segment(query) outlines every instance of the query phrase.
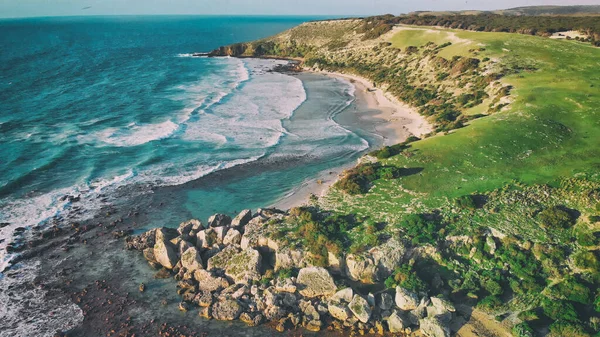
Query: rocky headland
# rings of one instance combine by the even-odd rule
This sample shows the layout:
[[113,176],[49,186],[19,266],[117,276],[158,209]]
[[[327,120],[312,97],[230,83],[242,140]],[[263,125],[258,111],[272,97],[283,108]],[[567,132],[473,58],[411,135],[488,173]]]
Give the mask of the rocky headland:
[[[126,248],[141,251],[151,267],[157,269],[156,278],[173,277],[178,286],[178,293],[182,299],[178,309],[186,311],[193,306],[200,307],[199,315],[207,319],[225,320],[240,320],[251,326],[271,324],[279,331],[304,328],[309,331],[337,330],[361,334],[408,334],[419,329],[423,335],[433,337],[450,336],[450,324],[457,315],[454,305],[443,297],[430,297],[424,292],[415,292],[398,286],[389,290],[382,282],[390,276],[395,268],[415,257],[417,253],[395,238],[359,254],[328,253],[326,265],[319,265],[309,251],[298,245],[291,245],[277,234],[285,231],[297,211],[293,209],[287,212],[275,209],[260,209],[254,214],[247,209],[233,219],[226,215],[217,214],[209,218],[207,225],[195,219],[181,223],[177,229],[164,227],[151,230],[140,235],[126,237]],[[141,283],[139,291],[145,291],[145,286]]]

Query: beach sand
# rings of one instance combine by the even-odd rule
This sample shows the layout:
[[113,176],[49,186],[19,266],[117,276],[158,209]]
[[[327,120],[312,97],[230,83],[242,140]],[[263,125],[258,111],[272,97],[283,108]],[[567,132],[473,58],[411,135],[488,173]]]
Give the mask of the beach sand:
[[[404,141],[411,136],[421,137],[432,132],[433,128],[424,117],[418,114],[415,109],[397,99],[380,88],[375,88],[369,80],[359,76],[332,72],[320,71],[315,73],[346,80],[354,85],[356,104],[361,107],[356,113],[365,115],[357,117],[364,122],[359,124],[375,125],[373,132],[383,138],[383,145],[390,146]],[[327,191],[337,180],[344,170],[351,168],[358,163],[351,163],[347,165],[323,172],[316,177],[306,181],[271,206],[281,209],[287,209],[299,206],[308,205],[310,196],[314,194],[319,197],[325,195]],[[366,115],[366,111],[378,111],[378,114]],[[376,124],[371,120],[377,119]]]
[[425,135],[433,131],[432,127],[423,116],[419,115],[415,109],[397,99],[390,94],[379,88],[374,87],[370,81],[362,77],[346,74],[322,71],[321,73],[350,81],[356,88],[356,99],[365,103],[368,108],[381,111],[381,114],[374,116],[386,121],[382,126],[394,130],[396,137],[391,139],[384,145],[391,145],[399,143],[405,140],[412,135],[416,136],[420,138]]

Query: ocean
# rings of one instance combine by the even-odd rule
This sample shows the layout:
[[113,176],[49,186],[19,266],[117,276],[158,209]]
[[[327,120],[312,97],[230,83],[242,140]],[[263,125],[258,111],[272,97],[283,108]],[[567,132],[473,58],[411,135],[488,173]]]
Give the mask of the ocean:
[[[54,331],[79,324],[82,318],[73,303],[33,303],[24,296],[8,292],[19,280],[5,276],[16,269],[23,281],[51,266],[43,259],[22,263],[5,270],[19,253],[7,252],[7,247],[19,247],[37,232],[52,225],[66,226],[98,218],[100,213],[141,214],[134,227],[174,226],[189,218],[205,219],[217,212],[233,215],[242,209],[263,207],[275,204],[318,175],[353,162],[368,149],[382,143],[381,137],[358,126],[354,87],[347,81],[310,73],[290,74],[271,71],[276,66],[287,62],[280,60],[193,57],[194,52],[207,52],[221,45],[267,37],[314,18],[304,17],[227,17],[167,16],[145,17],[119,17],[82,17],[0,20],[0,234],[0,290],[0,320],[10,328],[0,331],[0,336],[51,336]],[[23,314],[34,315],[59,305],[54,319],[24,319]],[[106,252],[97,261],[124,258],[117,253]],[[79,279],[89,281],[94,277],[90,274]],[[147,268],[138,260],[137,269]]]

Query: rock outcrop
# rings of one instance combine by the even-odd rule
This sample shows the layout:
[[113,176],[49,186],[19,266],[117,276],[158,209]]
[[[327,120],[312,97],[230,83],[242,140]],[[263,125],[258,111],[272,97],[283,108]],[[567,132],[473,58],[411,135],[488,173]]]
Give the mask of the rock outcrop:
[[419,304],[419,300],[416,294],[410,291],[398,286],[397,288],[396,286],[395,302],[398,308],[402,310],[408,311],[412,310],[417,309]]
[[297,282],[299,289],[299,293],[303,296],[311,298],[322,296],[330,296],[334,294],[337,288],[331,275],[326,269],[319,267],[310,267],[301,269],[298,275]]
[[[403,262],[406,250],[401,243],[392,239],[363,253],[330,257],[329,269],[311,265],[311,254],[298,246],[291,247],[284,245],[276,235],[284,226],[285,213],[274,209],[261,209],[253,217],[251,211],[243,211],[233,220],[222,214],[211,217],[208,228],[204,228],[199,220],[184,221],[176,229],[160,228],[126,239],[126,248],[140,250],[151,266],[160,269],[155,277],[167,278],[172,276],[177,282],[178,292],[183,300],[178,307],[186,313],[193,305],[200,307],[199,316],[225,321],[239,319],[252,327],[270,321],[278,331],[302,327],[307,330],[316,332],[327,328],[350,329],[361,334],[373,333],[382,334],[387,330],[392,333],[405,333],[419,327],[427,337],[445,337],[449,335],[449,326],[456,312],[451,302],[441,297],[424,297],[402,287],[370,293],[359,293],[350,286],[339,290],[332,275],[363,283],[377,283]],[[273,273],[273,269],[286,273]]]
[[166,241],[163,237],[155,242],[153,253],[155,259],[159,263],[164,267],[168,269],[173,269],[178,262],[178,258],[176,252],[176,248],[170,241]]

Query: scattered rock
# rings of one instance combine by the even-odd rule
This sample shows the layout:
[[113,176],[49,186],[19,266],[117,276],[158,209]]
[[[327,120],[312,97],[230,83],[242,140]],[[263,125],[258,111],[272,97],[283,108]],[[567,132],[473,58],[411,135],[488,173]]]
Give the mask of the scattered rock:
[[416,294],[408,290],[398,286],[396,289],[395,301],[398,308],[405,311],[412,310],[416,309],[419,303],[418,298]]
[[232,220],[230,219],[232,218],[227,215],[223,214],[215,214],[208,219],[208,227],[213,227],[211,228],[228,226],[230,225]]
[[231,222],[231,226],[239,230],[240,229],[246,225],[252,218],[252,211],[248,209],[246,209],[239,213]]
[[393,333],[400,333],[404,332],[404,330],[409,324],[400,315],[397,311],[394,311],[387,319],[389,331]]
[[422,333],[426,336],[431,337],[450,337],[450,331],[448,327],[443,324],[440,320],[435,317],[428,317],[420,320],[419,323],[420,329]]
[[[154,251],[153,251],[155,259],[159,263],[164,267],[168,269],[173,269],[176,264],[178,260],[176,252],[176,248],[174,246],[171,242],[167,241],[164,238],[156,240],[154,247]],[[157,231],[158,234],[161,231]]]
[[443,298],[437,297],[431,297],[430,299],[433,306],[443,311],[451,312],[455,312],[456,310],[454,305],[449,301]]
[[310,298],[321,296],[332,296],[336,291],[336,287],[333,279],[326,269],[319,267],[310,267],[306,268],[302,268],[299,272],[297,280],[297,284],[299,289],[299,293],[304,296]]
[[216,303],[211,307],[212,315],[215,319],[220,320],[229,321],[237,319],[240,316],[242,309],[240,305],[237,300],[231,299],[227,299]]
[[239,245],[241,241],[242,237],[241,233],[238,230],[234,229],[229,229],[227,233],[223,239],[223,244],[226,245]]
[[353,299],[350,303],[348,307],[360,322],[367,323],[371,316],[371,309],[366,299],[358,295],[354,295]]
[[388,293],[383,293],[381,294],[380,294],[377,302],[380,309],[385,311],[386,310],[390,310],[394,305],[394,300],[392,296]]
[[181,263],[183,267],[192,272],[199,269],[203,269],[203,266],[200,254],[195,247],[189,247],[181,256]]
[[352,314],[349,308],[347,303],[335,302],[330,302],[328,306],[328,311],[329,313],[332,317],[341,321],[346,321],[351,315]]
[[352,301],[354,295],[353,292],[352,288],[347,287],[335,293],[331,298],[332,301],[340,301],[348,303]]
[[139,286],[139,290],[140,292],[144,292],[146,288],[146,285],[143,283],[142,282]]

